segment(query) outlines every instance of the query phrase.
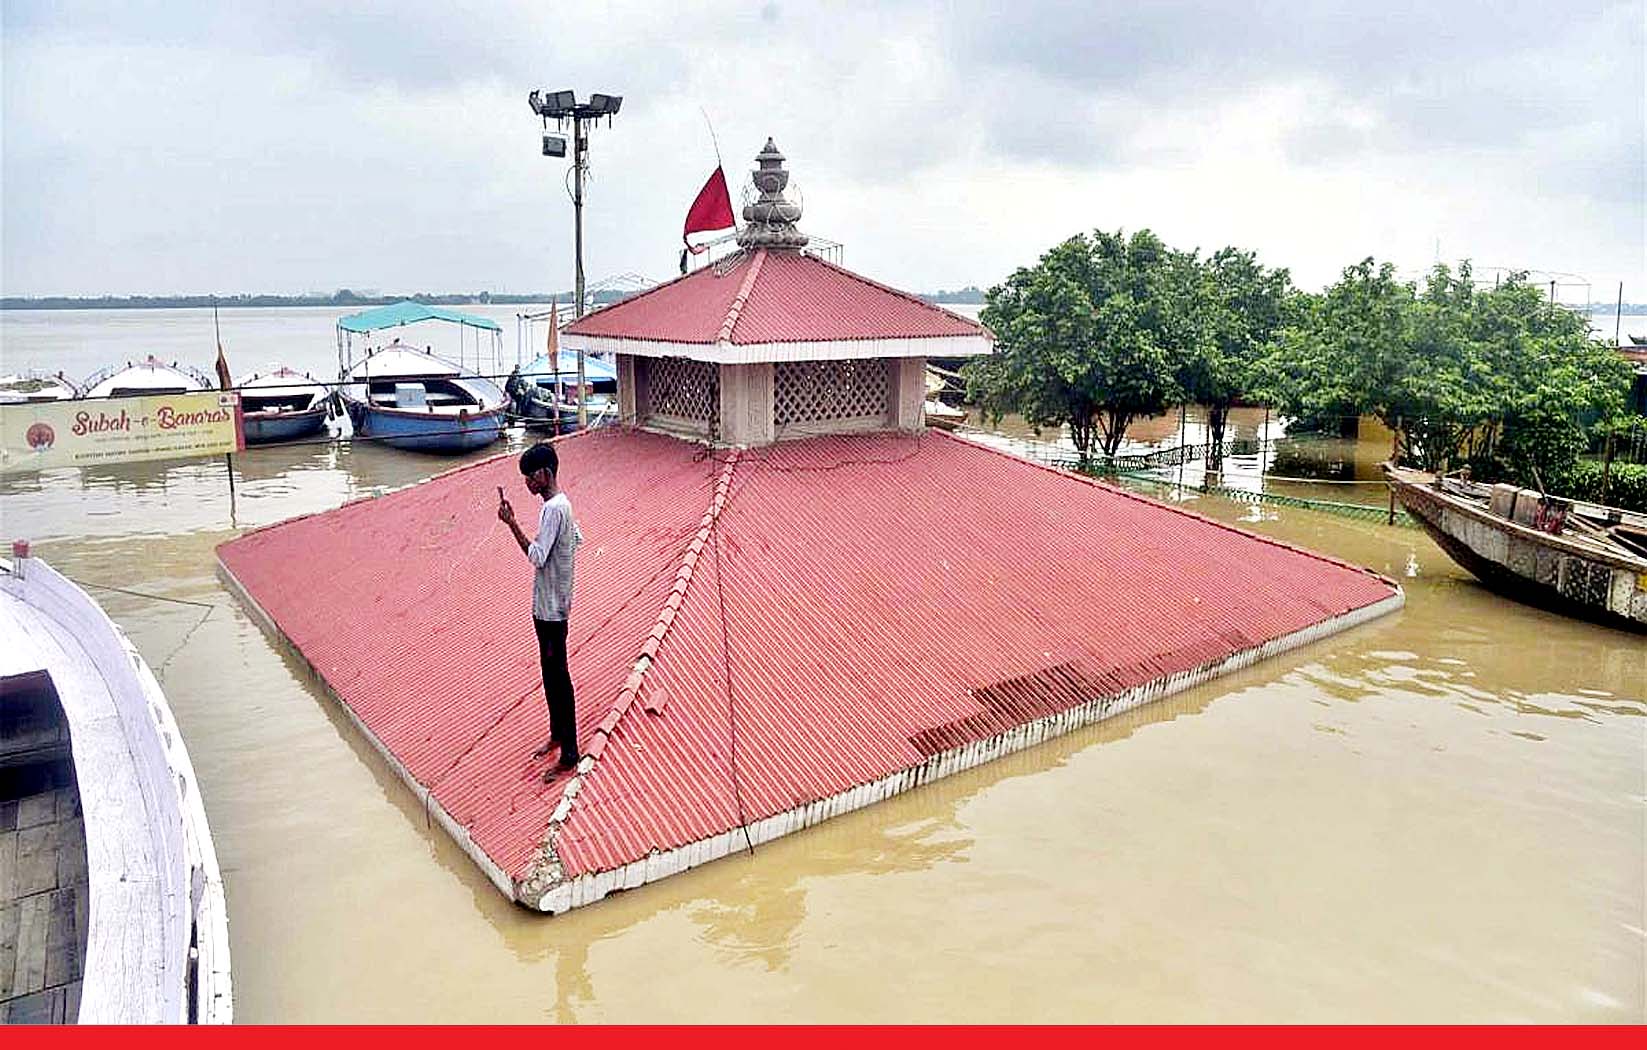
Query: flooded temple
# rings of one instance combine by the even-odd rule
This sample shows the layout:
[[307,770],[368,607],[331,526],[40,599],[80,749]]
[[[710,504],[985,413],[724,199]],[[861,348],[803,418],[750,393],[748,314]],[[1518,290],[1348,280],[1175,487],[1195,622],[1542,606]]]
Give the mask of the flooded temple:
[[574,773],[543,782],[546,712],[530,616],[531,571],[495,512],[495,488],[526,498],[513,455],[468,465],[399,491],[251,532],[218,548],[223,575],[263,625],[290,646],[438,822],[512,900],[558,913],[787,834],[1322,638],[1400,607],[1402,590],[1383,576],[1083,477],[1047,468],[922,426],[924,360],[989,353],[989,336],[979,325],[808,253],[779,152],[768,141],[734,255],[583,318],[565,330],[565,345],[614,356],[623,424],[558,440],[562,482],[583,532],[568,641],[584,758]]

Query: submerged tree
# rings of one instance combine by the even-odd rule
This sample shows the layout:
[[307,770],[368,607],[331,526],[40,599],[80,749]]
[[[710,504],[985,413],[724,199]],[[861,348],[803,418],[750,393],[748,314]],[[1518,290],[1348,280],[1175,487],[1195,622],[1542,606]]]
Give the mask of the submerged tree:
[[1095,448],[1110,458],[1116,454],[1133,419],[1161,413],[1178,394],[1174,364],[1199,338],[1192,304],[1197,293],[1192,257],[1173,251],[1146,229],[1126,238],[1121,232],[1076,236],[1048,251],[1034,267],[1021,269],[988,293],[981,319],[996,337],[996,353],[967,365],[968,396],[993,418],[1017,411],[1034,427],[1067,426],[1081,458],[1089,460]]
[[1200,267],[1201,287],[1192,304],[1203,333],[1180,359],[1177,379],[1187,399],[1206,407],[1209,433],[1208,471],[1216,472],[1221,469],[1224,435],[1231,405],[1254,394],[1259,384],[1261,364],[1272,350],[1282,328],[1291,291],[1290,276],[1286,269],[1267,269],[1257,262],[1255,254],[1228,247],[1208,258]]
[[1303,317],[1288,326],[1264,365],[1264,385],[1275,405],[1291,415],[1374,414],[1395,434],[1397,459],[1430,470],[1443,470],[1468,460],[1492,474],[1507,473],[1525,480],[1552,475],[1571,464],[1584,446],[1587,427],[1619,410],[1626,385],[1625,371],[1615,354],[1589,339],[1584,318],[1548,303],[1518,275],[1492,289],[1477,289],[1469,265],[1434,267],[1421,289],[1396,279],[1392,265],[1376,266],[1371,258],[1348,268]]

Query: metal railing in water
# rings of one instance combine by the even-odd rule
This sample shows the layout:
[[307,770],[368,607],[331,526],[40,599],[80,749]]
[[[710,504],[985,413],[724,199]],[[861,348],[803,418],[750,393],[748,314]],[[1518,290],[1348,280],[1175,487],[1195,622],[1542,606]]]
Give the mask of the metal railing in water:
[[[1197,484],[1149,472],[1204,461],[1212,447],[1210,443],[1193,443],[1150,450],[1144,453],[1083,459],[1062,446],[1014,437],[1011,451],[1041,464],[1071,472],[1178,491],[1221,497],[1239,502],[1294,507],[1357,520],[1415,528],[1418,523],[1403,510],[1380,504],[1347,502],[1273,492],[1266,488],[1252,489],[1206,483],[1205,474]],[[1277,446],[1275,440],[1239,439],[1222,442],[1225,458],[1263,455]],[[1260,473],[1257,477],[1262,487],[1271,483],[1319,485],[1361,484],[1382,489],[1383,481],[1351,482],[1329,479],[1282,477]]]

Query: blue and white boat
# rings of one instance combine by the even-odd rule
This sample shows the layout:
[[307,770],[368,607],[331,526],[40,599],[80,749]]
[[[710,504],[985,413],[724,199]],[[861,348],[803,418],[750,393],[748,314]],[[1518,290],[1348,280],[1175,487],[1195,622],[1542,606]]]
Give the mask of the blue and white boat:
[[[546,409],[553,410],[561,430],[575,429],[577,422],[576,386],[578,373],[577,353],[559,349],[555,354],[541,354],[521,369],[514,394],[518,413],[535,417],[547,415]],[[615,365],[605,359],[585,354],[584,368],[585,382],[584,405],[591,428],[617,422],[617,375]]]
[[[490,379],[463,364],[465,332],[474,331],[477,367],[485,360],[479,344],[490,335],[492,366],[495,370],[502,327],[486,318],[413,302],[403,302],[347,316],[338,322],[340,381],[339,396],[357,435],[382,441],[392,447],[430,452],[463,452],[489,445],[501,437],[508,402],[502,389]],[[367,349],[357,359],[353,338],[427,321],[438,321],[457,326],[459,347],[457,363],[402,342],[400,337]]]
[[329,392],[315,377],[283,366],[276,366],[262,372],[251,373],[236,380],[234,385],[240,389],[246,443],[251,444],[298,440],[314,435],[323,429],[330,412]]

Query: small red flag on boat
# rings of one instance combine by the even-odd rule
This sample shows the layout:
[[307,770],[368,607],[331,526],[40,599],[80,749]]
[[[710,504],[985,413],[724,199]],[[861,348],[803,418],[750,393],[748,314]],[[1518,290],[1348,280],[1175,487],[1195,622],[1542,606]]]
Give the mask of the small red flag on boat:
[[220,341],[217,346],[217,356],[215,368],[220,389],[230,389],[233,385],[230,370]]
[[723,169],[718,165],[698,194],[690,207],[684,224],[683,237],[687,250],[695,254],[706,250],[706,246],[693,246],[685,240],[691,234],[725,229],[735,225],[734,215]]

